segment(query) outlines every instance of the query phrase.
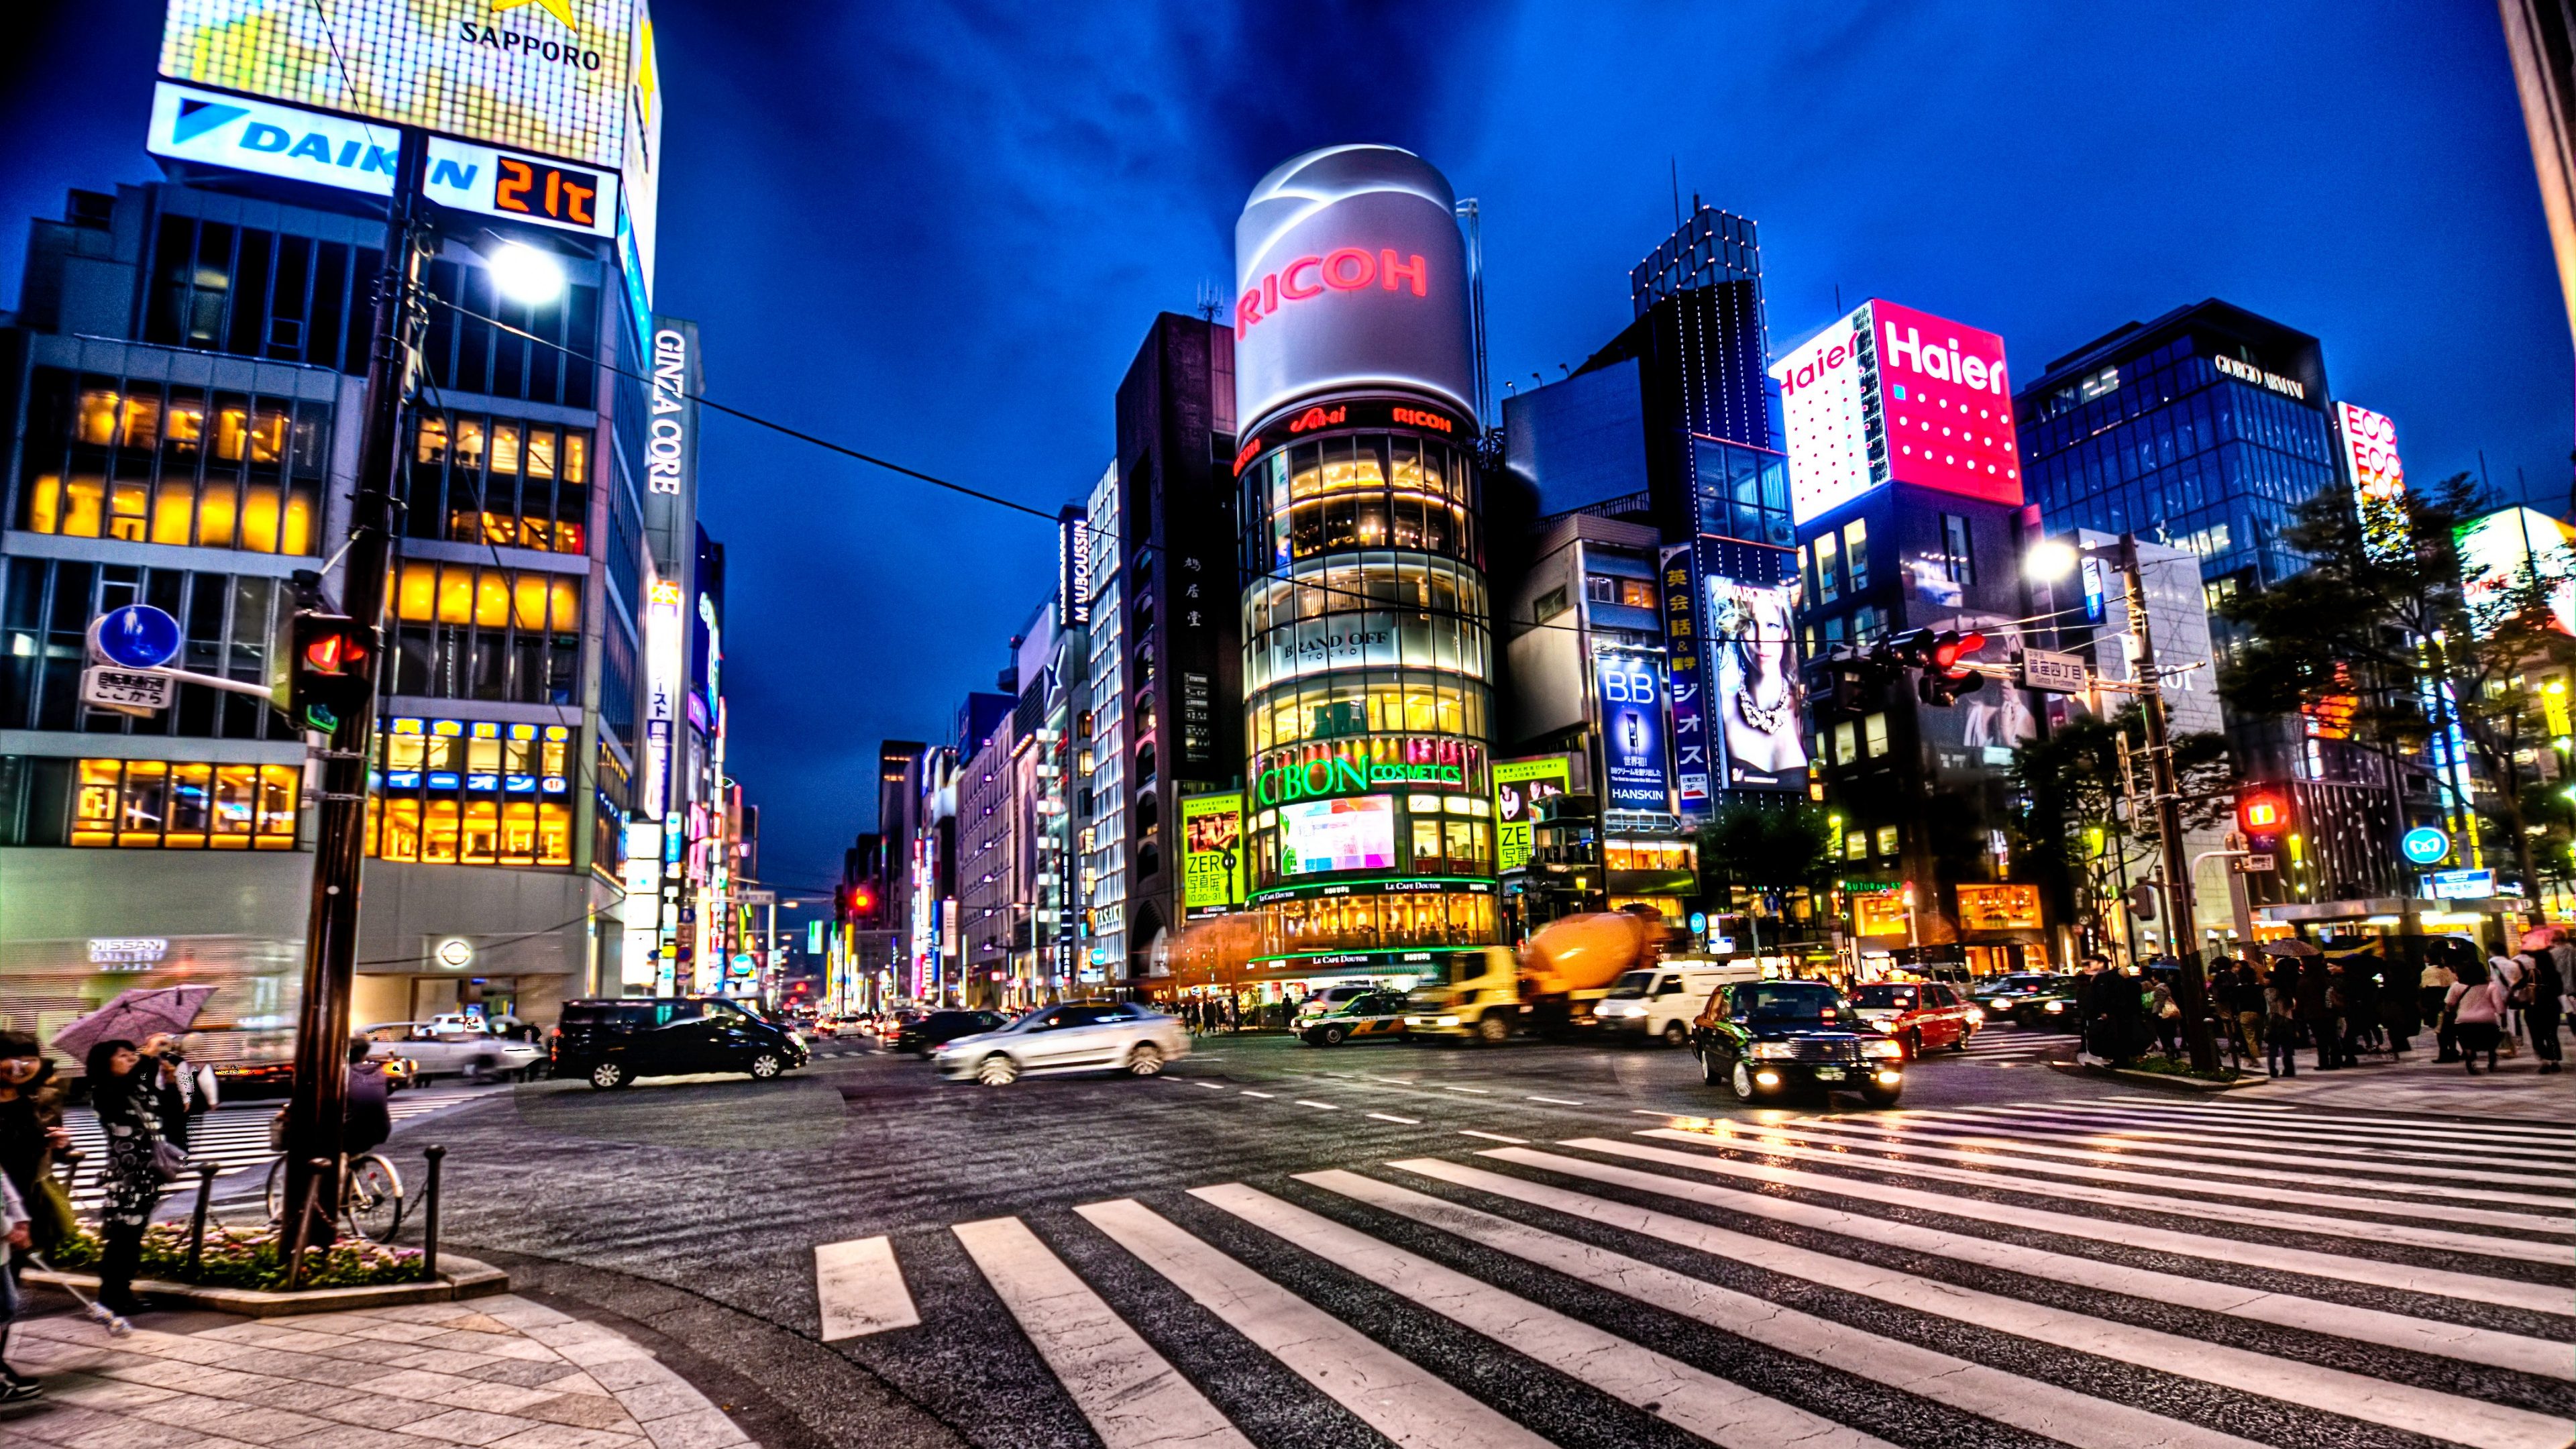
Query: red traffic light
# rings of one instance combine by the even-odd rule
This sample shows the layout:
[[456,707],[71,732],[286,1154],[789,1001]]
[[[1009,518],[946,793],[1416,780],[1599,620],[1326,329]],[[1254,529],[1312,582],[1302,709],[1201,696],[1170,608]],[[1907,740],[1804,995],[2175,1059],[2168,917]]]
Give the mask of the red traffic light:
[[2286,829],[2289,822],[2289,805],[2286,797],[2276,790],[2265,788],[2240,790],[2237,801],[2238,828],[2248,836],[2264,836],[2277,835]]
[[1961,657],[1979,652],[1985,643],[1985,637],[1981,632],[1969,631],[1964,633],[1945,631],[1935,639],[1930,652],[1931,667],[1946,671],[1952,669]]
[[315,671],[330,674],[344,673],[362,651],[356,641],[344,633],[330,632],[308,640],[304,650],[304,662]]

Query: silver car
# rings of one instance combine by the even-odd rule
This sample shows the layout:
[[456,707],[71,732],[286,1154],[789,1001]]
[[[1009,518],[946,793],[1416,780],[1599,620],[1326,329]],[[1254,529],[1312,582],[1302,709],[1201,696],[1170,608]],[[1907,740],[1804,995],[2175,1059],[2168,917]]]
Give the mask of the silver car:
[[447,1021],[378,1023],[360,1029],[372,1058],[400,1057],[412,1061],[419,1079],[451,1075],[477,1078],[530,1072],[546,1063],[545,1050],[527,1042],[496,1036],[472,1026],[459,1027]]
[[1157,1075],[1167,1063],[1188,1054],[1189,1038],[1178,1019],[1127,1003],[1074,1003],[1034,1010],[1000,1030],[955,1039],[934,1049],[932,1062],[944,1077],[995,1086],[1009,1085],[1023,1075],[1103,1070],[1121,1071],[1139,1078]]

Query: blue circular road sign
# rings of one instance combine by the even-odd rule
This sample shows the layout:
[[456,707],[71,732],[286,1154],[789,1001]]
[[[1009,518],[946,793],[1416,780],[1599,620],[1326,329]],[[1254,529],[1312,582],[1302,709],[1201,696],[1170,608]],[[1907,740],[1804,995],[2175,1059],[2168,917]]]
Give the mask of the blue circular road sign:
[[99,654],[111,663],[134,669],[147,669],[162,666],[176,656],[182,643],[179,622],[167,612],[153,606],[136,604],[122,607],[101,616],[92,633]]
[[2432,827],[2418,827],[2406,832],[2401,841],[2401,851],[2407,860],[2417,865],[2430,865],[2439,863],[2448,858],[2451,850],[2451,839],[2444,831]]

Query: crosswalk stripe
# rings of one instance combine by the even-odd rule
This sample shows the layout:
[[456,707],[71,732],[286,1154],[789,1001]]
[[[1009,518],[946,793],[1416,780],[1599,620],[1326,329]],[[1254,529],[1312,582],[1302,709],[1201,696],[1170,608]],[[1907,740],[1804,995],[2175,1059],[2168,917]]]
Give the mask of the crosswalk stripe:
[[2391,1135],[2443,1135],[2498,1140],[2522,1140],[2562,1146],[2576,1144],[2576,1130],[2514,1118],[2479,1124],[2474,1130],[2439,1130],[2438,1125],[2417,1118],[2326,1112],[2310,1112],[2283,1105],[2243,1103],[2210,1104],[2179,1108],[2164,1098],[2121,1098],[2107,1100],[2197,1113],[2278,1115],[2295,1113],[2300,1122],[2368,1127]]
[[2576,1143],[2488,1133],[2470,1129],[2437,1129],[2426,1126],[2413,1129],[2365,1128],[2236,1111],[2220,1112],[2205,1109],[2148,1104],[2119,1106],[2084,1104],[2079,1109],[2089,1115],[2120,1113],[2175,1124],[2292,1140],[2386,1143],[2422,1151],[2476,1151],[2561,1161],[2576,1160]]
[[[2497,1172],[2383,1160],[2359,1161],[2320,1161],[2331,1149],[2316,1145],[2301,1153],[2273,1144],[2256,1144],[2266,1150],[2255,1151],[2216,1145],[2223,1139],[2207,1134],[2156,1133],[2171,1140],[2133,1145],[2228,1162],[2269,1163],[2310,1163],[2323,1166],[2359,1168],[2390,1176],[2499,1184],[2538,1184],[2550,1182],[2565,1174],[2540,1172]],[[1935,1126],[1937,1130],[1985,1130],[2021,1138],[2044,1137],[2050,1141],[2115,1146],[2130,1145],[2135,1136],[2105,1124],[2075,1124],[2040,1110],[2003,1114],[1936,1111],[1906,1113],[1898,1120]],[[2555,1204],[2555,1197],[2508,1196],[2497,1200]],[[2391,1190],[2402,1190],[2361,1178],[2358,1182]],[[2050,1128],[2041,1124],[2065,1121],[2065,1126]]]
[[845,1242],[819,1245],[814,1249],[822,1341],[831,1342],[919,1324],[921,1320],[902,1277],[888,1237],[878,1236]]
[[[2010,1169],[2147,1187],[2168,1195],[2178,1191],[2272,1203],[2291,1203],[2387,1216],[2420,1218],[2456,1224],[2469,1223],[2524,1232],[2563,1234],[2570,1229],[2567,1221],[2499,1210],[2366,1197],[2352,1192],[2317,1192],[2279,1186],[2242,1184],[2206,1178],[2186,1178],[2057,1160],[2006,1155],[2021,1144],[1974,1138],[1927,1139],[1906,1134],[1902,1130],[1819,1118],[1803,1120],[1803,1129],[1765,1128],[1813,1141],[1829,1141]],[[2145,1160],[2108,1158],[2137,1168],[2156,1165]]]
[[[1480,1155],[2014,1273],[2317,1333],[2552,1377],[2576,1380],[2576,1356],[2565,1343],[2253,1289],[2073,1255],[1791,1200],[1530,1150],[1497,1148]],[[2099,1240],[2120,1241],[2104,1224],[2031,1210],[2010,1210],[2003,1214],[1962,1214]],[[1956,1200],[1914,1190],[1884,1189],[1854,1196],[1938,1212],[1957,1212]],[[1814,1174],[1757,1168],[1739,1176],[1838,1193],[1842,1185]],[[1740,1165],[1712,1157],[1695,1161],[1681,1153],[1656,1153],[1651,1159],[1706,1172],[1725,1172]],[[1604,1141],[1598,1146],[1642,1156],[1655,1150]],[[2134,1228],[2118,1224],[2138,1247],[2150,1246]]]
[[1234,1425],[1077,1277],[1019,1218],[1006,1218],[954,1225],[951,1229],[1108,1449],[1252,1449]]
[[1420,1119],[1416,1119],[1378,1112],[1370,1112],[1365,1114],[1368,1118],[1404,1125],[1420,1125]]
[[2566,1419],[2308,1364],[1917,1276],[1744,1234],[1693,1220],[1490,1173],[1486,1191],[1621,1228],[1755,1268],[1943,1318],[2152,1370],[2485,1449],[2566,1449]]
[[2355,1133],[2321,1137],[2225,1123],[2211,1124],[2052,1103],[2044,1107],[1977,1107],[1958,1109],[1954,1116],[2066,1122],[2135,1137],[2165,1138],[2269,1147],[2293,1146],[2330,1156],[2366,1161],[2389,1160],[2480,1163],[2531,1169],[2529,1176],[2551,1178],[2576,1174],[2576,1155],[2540,1149],[2453,1146],[2377,1147],[2353,1144],[2361,1140]]
[[[2243,1206],[2209,1204],[2162,1194],[2129,1192],[2040,1179],[2015,1179],[1990,1170],[1944,1167],[1898,1158],[1854,1156],[1844,1142],[1767,1126],[1745,1128],[1726,1123],[1724,1135],[1675,1128],[1643,1129],[1641,1135],[1707,1146],[1725,1146],[1772,1156],[2045,1197],[2288,1231],[2535,1262],[2560,1263],[2569,1255],[2565,1245]],[[1872,1143],[1908,1155],[2009,1166],[1988,1155]],[[1797,1141],[1830,1143],[1830,1149],[1793,1145]]]
[[1229,1184],[1192,1189],[1192,1195],[1534,1360],[1727,1449],[1772,1449],[1781,1444],[1890,1448],[1884,1441],[1735,1384],[1246,1186]]
[[2389,1181],[2387,1176],[2416,1176],[2493,1181],[2494,1175],[2381,1164],[2372,1167],[2381,1177],[2342,1176],[2289,1170],[2287,1165],[2309,1159],[2284,1153],[2253,1153],[2195,1145],[2155,1144],[2155,1151],[2177,1155],[2153,1157],[2133,1152],[2109,1152],[2057,1145],[2066,1141],[2122,1146],[2117,1138],[2041,1132],[2024,1128],[1951,1122],[1946,1114],[1907,1112],[1881,1115],[1872,1119],[1902,1130],[1924,1131],[1950,1138],[1988,1143],[2035,1156],[2078,1161],[2128,1164],[2167,1171],[2339,1187],[2344,1190],[2555,1208],[2567,1206],[2565,1195],[2517,1192],[2434,1183]]
[[1409,1449],[1542,1449],[1546,1442],[1468,1395],[1129,1198],[1079,1206],[1074,1211],[1244,1337],[1392,1441]]
[[[2249,1441],[2015,1374],[1797,1310],[1514,1221],[1359,1175],[1337,1171],[1300,1176],[1311,1183],[1790,1355],[2083,1449],[2126,1449],[2143,1444],[2169,1449],[2242,1449]],[[1474,1189],[1519,1181],[1435,1158],[1389,1163],[1399,1169]]]
[[1466,1129],[1459,1134],[1485,1139],[1515,1144],[1525,1144],[1528,1140],[1482,1130]]

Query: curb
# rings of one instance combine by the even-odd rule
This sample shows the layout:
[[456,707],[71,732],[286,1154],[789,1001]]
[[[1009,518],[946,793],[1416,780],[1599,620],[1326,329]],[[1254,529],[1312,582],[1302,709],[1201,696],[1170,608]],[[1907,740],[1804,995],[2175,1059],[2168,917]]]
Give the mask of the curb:
[[[444,1267],[434,1282],[375,1285],[286,1292],[176,1284],[139,1278],[132,1283],[133,1292],[197,1308],[258,1318],[450,1301],[507,1293],[511,1285],[507,1272],[473,1259],[443,1254]],[[30,1269],[21,1275],[22,1281],[95,1293],[99,1280],[92,1274]]]
[[2247,1076],[2230,1082],[2214,1082],[2165,1074],[2085,1065],[2078,1063],[2050,1062],[2051,1068],[2064,1075],[2103,1078],[2113,1078],[2167,1088],[2198,1092],[2227,1092],[2265,1085],[2270,1078]]

